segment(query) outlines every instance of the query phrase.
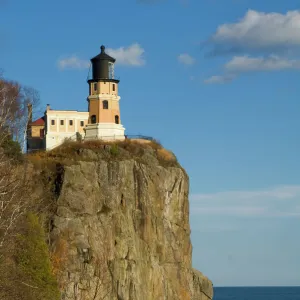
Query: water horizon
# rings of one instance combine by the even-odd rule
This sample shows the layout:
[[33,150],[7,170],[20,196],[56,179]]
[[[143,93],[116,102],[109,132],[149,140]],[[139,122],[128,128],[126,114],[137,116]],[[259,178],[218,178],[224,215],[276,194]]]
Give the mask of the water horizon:
[[230,286],[226,286],[220,287],[214,286],[214,295],[213,300],[242,300],[240,299],[247,300],[300,300],[300,286],[236,286],[234,287]]
[[215,285],[212,287],[217,288],[282,288],[291,288],[295,287],[296,288],[300,288],[300,285],[265,285],[267,286],[260,285],[254,286],[256,285],[249,285],[231,286],[228,285],[224,286],[217,286]]

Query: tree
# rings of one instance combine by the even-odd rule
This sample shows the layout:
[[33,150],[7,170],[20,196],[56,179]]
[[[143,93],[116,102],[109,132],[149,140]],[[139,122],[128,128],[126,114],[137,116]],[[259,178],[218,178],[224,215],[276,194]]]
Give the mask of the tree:
[[5,139],[9,136],[13,136],[15,129],[15,122],[19,116],[20,98],[20,88],[17,83],[5,81],[4,79],[0,78],[0,145],[2,145],[4,139]]
[[[41,113],[40,104],[40,97],[38,92],[31,87],[23,86],[16,82],[6,80],[0,77],[0,134],[2,139],[6,139],[7,135],[11,135],[13,139],[19,143],[24,153],[26,146],[26,140],[29,124],[32,120],[32,117],[37,117],[37,115]],[[0,144],[1,146],[1,139]]]
[[0,76],[0,298],[24,300],[35,299],[59,299],[59,293],[55,279],[52,275],[48,250],[43,229],[36,216],[27,213],[32,210],[36,211],[37,201],[32,194],[33,189],[32,178],[27,164],[22,155],[21,148],[25,151],[27,127],[31,121],[31,115],[27,107],[34,106],[37,112],[39,101],[39,95],[34,89],[22,86],[16,82],[5,80]]
[[18,141],[27,129],[27,125],[29,121],[28,115],[25,109],[28,103],[37,103],[39,100],[38,94],[31,88],[22,88],[18,83],[0,78],[0,250],[4,246],[7,236],[13,229],[19,219],[27,210],[29,203],[29,197],[28,192],[29,186],[26,175],[26,164],[18,164],[23,158]]
[[0,148],[0,251],[2,247],[4,247],[7,236],[15,226],[18,220],[26,211],[28,207],[29,203],[28,189],[27,180],[25,176],[25,165],[15,165],[15,159],[7,156],[4,151],[4,150]]

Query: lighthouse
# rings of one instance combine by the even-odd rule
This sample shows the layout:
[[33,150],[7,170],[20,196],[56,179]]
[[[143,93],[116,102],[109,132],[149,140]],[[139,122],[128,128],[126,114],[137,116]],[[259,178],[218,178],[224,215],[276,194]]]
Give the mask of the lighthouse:
[[101,53],[91,59],[92,74],[90,79],[88,79],[89,90],[89,94],[87,98],[88,104],[88,123],[85,128],[85,140],[95,139],[110,140],[122,140],[125,138],[124,133],[125,129],[121,123],[120,109],[119,102],[121,98],[119,95],[119,80],[115,79],[114,70],[114,66],[116,59],[108,55],[105,51],[105,45],[100,47]]

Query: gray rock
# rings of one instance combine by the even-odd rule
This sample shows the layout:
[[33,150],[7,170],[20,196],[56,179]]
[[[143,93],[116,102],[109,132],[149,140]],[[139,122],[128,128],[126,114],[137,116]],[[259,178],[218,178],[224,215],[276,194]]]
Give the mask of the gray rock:
[[[207,300],[213,297],[212,282],[200,272],[192,268],[192,246],[190,241],[189,204],[188,200],[189,180],[185,172],[179,167],[166,168],[159,166],[155,157],[151,157],[150,151],[145,151],[146,164],[131,159],[111,162],[100,160],[93,162],[80,162],[76,165],[66,166],[54,224],[52,240],[54,244],[59,237],[67,240],[67,258],[59,275],[60,285],[66,300],[98,300],[102,299],[121,300]],[[88,152],[89,157],[93,156]]]

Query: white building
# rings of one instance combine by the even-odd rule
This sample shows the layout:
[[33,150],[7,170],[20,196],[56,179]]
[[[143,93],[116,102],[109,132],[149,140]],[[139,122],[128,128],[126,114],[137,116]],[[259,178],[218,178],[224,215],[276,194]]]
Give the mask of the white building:
[[89,112],[69,111],[51,110],[48,105],[45,115],[45,132],[46,150],[49,150],[63,143],[64,140],[68,138],[73,140],[77,140],[78,132],[84,139],[85,133],[84,129],[88,122]]

